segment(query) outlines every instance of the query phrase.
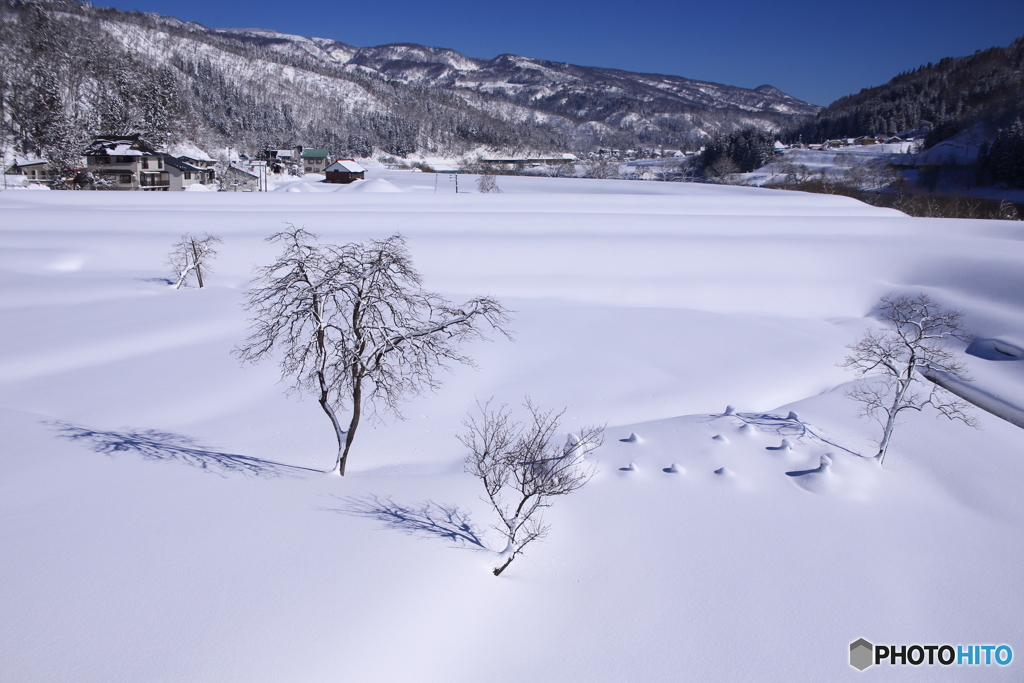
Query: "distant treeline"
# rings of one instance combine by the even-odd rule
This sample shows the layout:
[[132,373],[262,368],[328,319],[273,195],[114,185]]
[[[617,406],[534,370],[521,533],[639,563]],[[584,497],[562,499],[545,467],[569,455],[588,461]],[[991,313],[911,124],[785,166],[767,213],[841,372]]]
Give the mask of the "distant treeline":
[[1007,46],[981,50],[970,56],[944,59],[898,75],[886,84],[866,89],[838,100],[819,112],[814,118],[785,130],[781,138],[787,142],[821,143],[831,139],[878,135],[893,135],[927,127],[930,131],[925,145],[931,146],[976,123],[984,125],[991,136],[1000,128],[1009,126],[1024,109],[1024,36]]

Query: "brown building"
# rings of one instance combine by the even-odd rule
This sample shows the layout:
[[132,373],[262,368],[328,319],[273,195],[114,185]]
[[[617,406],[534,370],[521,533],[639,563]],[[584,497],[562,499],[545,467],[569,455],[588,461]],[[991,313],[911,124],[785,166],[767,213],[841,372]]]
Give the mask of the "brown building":
[[342,159],[336,161],[325,169],[326,183],[345,184],[351,183],[357,180],[364,179],[365,175],[365,169],[353,160],[349,159]]

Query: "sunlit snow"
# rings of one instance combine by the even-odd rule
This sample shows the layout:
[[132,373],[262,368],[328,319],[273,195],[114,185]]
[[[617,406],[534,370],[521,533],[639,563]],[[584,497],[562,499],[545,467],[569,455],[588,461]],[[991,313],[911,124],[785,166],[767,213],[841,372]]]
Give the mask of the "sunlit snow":
[[[735,187],[609,180],[496,177],[501,194],[477,194],[474,176],[461,176],[457,195],[446,176],[385,170],[367,162],[367,180],[339,189],[302,178],[265,193],[0,192],[0,624],[0,678],[6,681],[435,682],[751,681],[1020,680],[1020,666],[875,668],[861,674],[848,664],[849,643],[1007,643],[1023,656],[1024,433],[1012,423],[980,410],[981,431],[925,413],[906,416],[882,469],[871,459],[877,428],[843,393],[854,378],[837,365],[873,320],[867,316],[882,294],[922,293],[962,311],[977,343],[956,347],[978,390],[1018,410],[1024,407],[1024,223],[912,218],[842,197]],[[313,397],[287,397],[273,364],[241,367],[230,352],[247,335],[243,296],[254,268],[277,254],[264,238],[288,225],[303,226],[335,244],[403,233],[427,287],[457,301],[486,293],[513,310],[514,342],[500,337],[465,348],[479,367],[457,367],[437,393],[404,403],[404,422],[389,415],[360,429],[345,478],[331,476],[334,433]],[[586,424],[607,424],[604,446],[586,456],[600,468],[593,481],[549,510],[552,532],[496,578],[489,571],[502,547],[478,482],[462,471],[461,420],[480,400],[519,405],[526,395],[543,408],[566,409],[559,441]],[[206,288],[172,289],[164,262],[172,244],[186,231],[224,238]]]

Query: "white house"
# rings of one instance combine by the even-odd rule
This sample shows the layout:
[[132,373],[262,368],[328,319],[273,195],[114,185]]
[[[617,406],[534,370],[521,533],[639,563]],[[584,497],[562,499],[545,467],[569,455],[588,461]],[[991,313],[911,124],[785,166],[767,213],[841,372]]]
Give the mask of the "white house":
[[165,155],[164,162],[168,177],[168,189],[172,191],[182,191],[194,184],[208,185],[213,182],[214,173],[212,169],[203,168],[186,162],[183,158]]

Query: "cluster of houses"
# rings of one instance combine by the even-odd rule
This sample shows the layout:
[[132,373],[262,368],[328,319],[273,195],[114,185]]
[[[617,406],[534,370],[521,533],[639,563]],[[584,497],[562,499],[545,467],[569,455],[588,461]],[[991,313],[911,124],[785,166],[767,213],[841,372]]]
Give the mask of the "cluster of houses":
[[854,138],[832,139],[822,143],[809,144],[795,143],[791,145],[781,145],[781,143],[776,143],[777,148],[807,149],[814,150],[833,149],[851,146],[860,146],[882,144],[894,144],[903,142],[914,139],[904,136],[863,136]]
[[295,171],[324,174],[328,183],[348,183],[364,178],[365,170],[351,159],[332,160],[327,149],[301,147],[287,150],[265,150],[256,161],[240,154],[238,161],[220,167],[218,179],[214,167],[217,161],[202,153],[175,156],[156,150],[136,134],[124,136],[96,136],[84,153],[83,165],[74,171],[72,178],[60,177],[45,159],[19,159],[5,169],[5,176],[20,176],[29,184],[50,185],[61,180],[74,189],[138,190],[149,191],[182,191],[198,185],[221,190],[249,192],[266,190],[267,172]]
[[259,155],[259,161],[267,164],[272,173],[295,172],[323,174],[327,183],[346,184],[365,178],[365,169],[352,159],[332,159],[328,149],[295,147],[288,149],[266,149]]

